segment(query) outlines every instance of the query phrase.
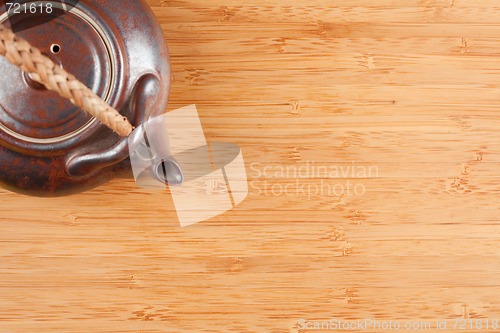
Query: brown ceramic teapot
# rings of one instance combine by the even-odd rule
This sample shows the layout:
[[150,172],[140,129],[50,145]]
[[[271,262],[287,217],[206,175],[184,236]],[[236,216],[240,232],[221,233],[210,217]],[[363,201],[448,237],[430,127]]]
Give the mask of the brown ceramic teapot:
[[[170,82],[170,71],[167,46],[161,29],[149,7],[143,0],[91,0],[69,1],[58,0],[54,1],[26,1],[0,2],[0,23],[10,27],[21,37],[28,41],[90,88],[100,97],[114,107],[135,126],[164,111],[166,107]],[[0,58],[0,185],[13,191],[38,196],[57,196],[77,193],[97,186],[115,177],[129,172],[127,138],[118,136],[98,121],[56,94],[47,90],[19,69]]]

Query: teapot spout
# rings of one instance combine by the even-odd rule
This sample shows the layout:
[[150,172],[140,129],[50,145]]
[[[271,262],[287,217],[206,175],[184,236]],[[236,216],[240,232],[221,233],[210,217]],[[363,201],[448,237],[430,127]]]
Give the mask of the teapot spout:
[[184,175],[181,167],[177,161],[173,158],[167,158],[158,163],[155,168],[155,175],[158,180],[168,185],[175,186],[183,185],[182,184],[184,180]]

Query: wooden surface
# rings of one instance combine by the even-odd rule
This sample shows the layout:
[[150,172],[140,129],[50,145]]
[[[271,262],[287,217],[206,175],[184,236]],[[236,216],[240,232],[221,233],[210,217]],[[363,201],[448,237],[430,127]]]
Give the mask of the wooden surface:
[[[119,180],[78,196],[55,199],[30,198],[0,191],[0,332],[304,332],[297,320],[366,319],[416,321],[461,318],[500,318],[499,243],[498,213],[500,205],[500,12],[494,0],[355,0],[349,1],[315,0],[296,2],[281,0],[256,0],[247,5],[235,0],[149,0],[166,34],[172,53],[173,81],[170,109],[196,103],[209,140],[241,144],[246,161],[250,187],[249,196],[237,209],[184,230],[178,227],[170,196],[139,190],[131,180]],[[314,191],[315,186],[346,186],[348,181],[365,189],[364,195],[339,195]],[[312,165],[335,171],[349,166],[374,170],[373,174],[335,177],[313,169]],[[288,171],[304,167],[306,175],[268,174],[289,166]],[[307,184],[309,192],[300,189]]]

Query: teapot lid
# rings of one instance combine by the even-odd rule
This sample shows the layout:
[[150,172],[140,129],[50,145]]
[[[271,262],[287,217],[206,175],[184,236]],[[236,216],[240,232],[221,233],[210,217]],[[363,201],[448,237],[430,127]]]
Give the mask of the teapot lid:
[[[58,2],[47,2],[52,5],[49,13],[46,7],[37,7],[35,13],[24,13],[14,14],[4,13],[0,18],[0,23],[16,27],[16,34],[29,41],[43,53],[76,77],[100,97],[109,102],[111,97],[111,93],[117,82],[117,61],[112,39],[98,21],[77,7],[70,7]],[[0,83],[0,129],[25,146],[30,143],[35,144],[52,144],[74,138],[94,125],[96,120],[56,94],[48,91],[41,85],[33,80],[25,73],[9,64],[5,59],[0,59],[0,72],[2,76]],[[33,26],[33,22],[38,21],[44,24]],[[54,15],[58,19],[51,19]]]

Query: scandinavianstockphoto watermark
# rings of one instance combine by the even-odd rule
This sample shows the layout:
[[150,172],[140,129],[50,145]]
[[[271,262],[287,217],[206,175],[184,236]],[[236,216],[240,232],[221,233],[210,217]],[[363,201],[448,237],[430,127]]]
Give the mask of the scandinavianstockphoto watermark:
[[380,330],[388,331],[392,330],[413,331],[425,331],[437,327],[429,321],[401,321],[387,320],[381,321],[373,319],[351,320],[345,320],[333,319],[321,321],[315,320],[298,319],[297,324],[298,328],[301,329],[331,331],[355,331]]
[[305,196],[310,200],[316,196],[335,196],[339,197],[364,196],[367,190],[365,182],[368,179],[379,178],[379,170],[378,166],[360,164],[353,162],[326,165],[309,161],[298,165],[263,165],[262,163],[256,162],[250,164],[250,188],[252,192],[258,195],[271,196]]
[[334,319],[327,320],[313,320],[299,319],[297,322],[298,329],[321,331],[389,331],[412,332],[419,332],[435,330],[442,331],[482,331],[486,330],[495,331],[500,331],[500,321],[497,319],[488,319],[484,318],[472,319],[457,318],[453,319],[444,319],[431,321],[425,320],[382,320],[370,319],[348,320]]

